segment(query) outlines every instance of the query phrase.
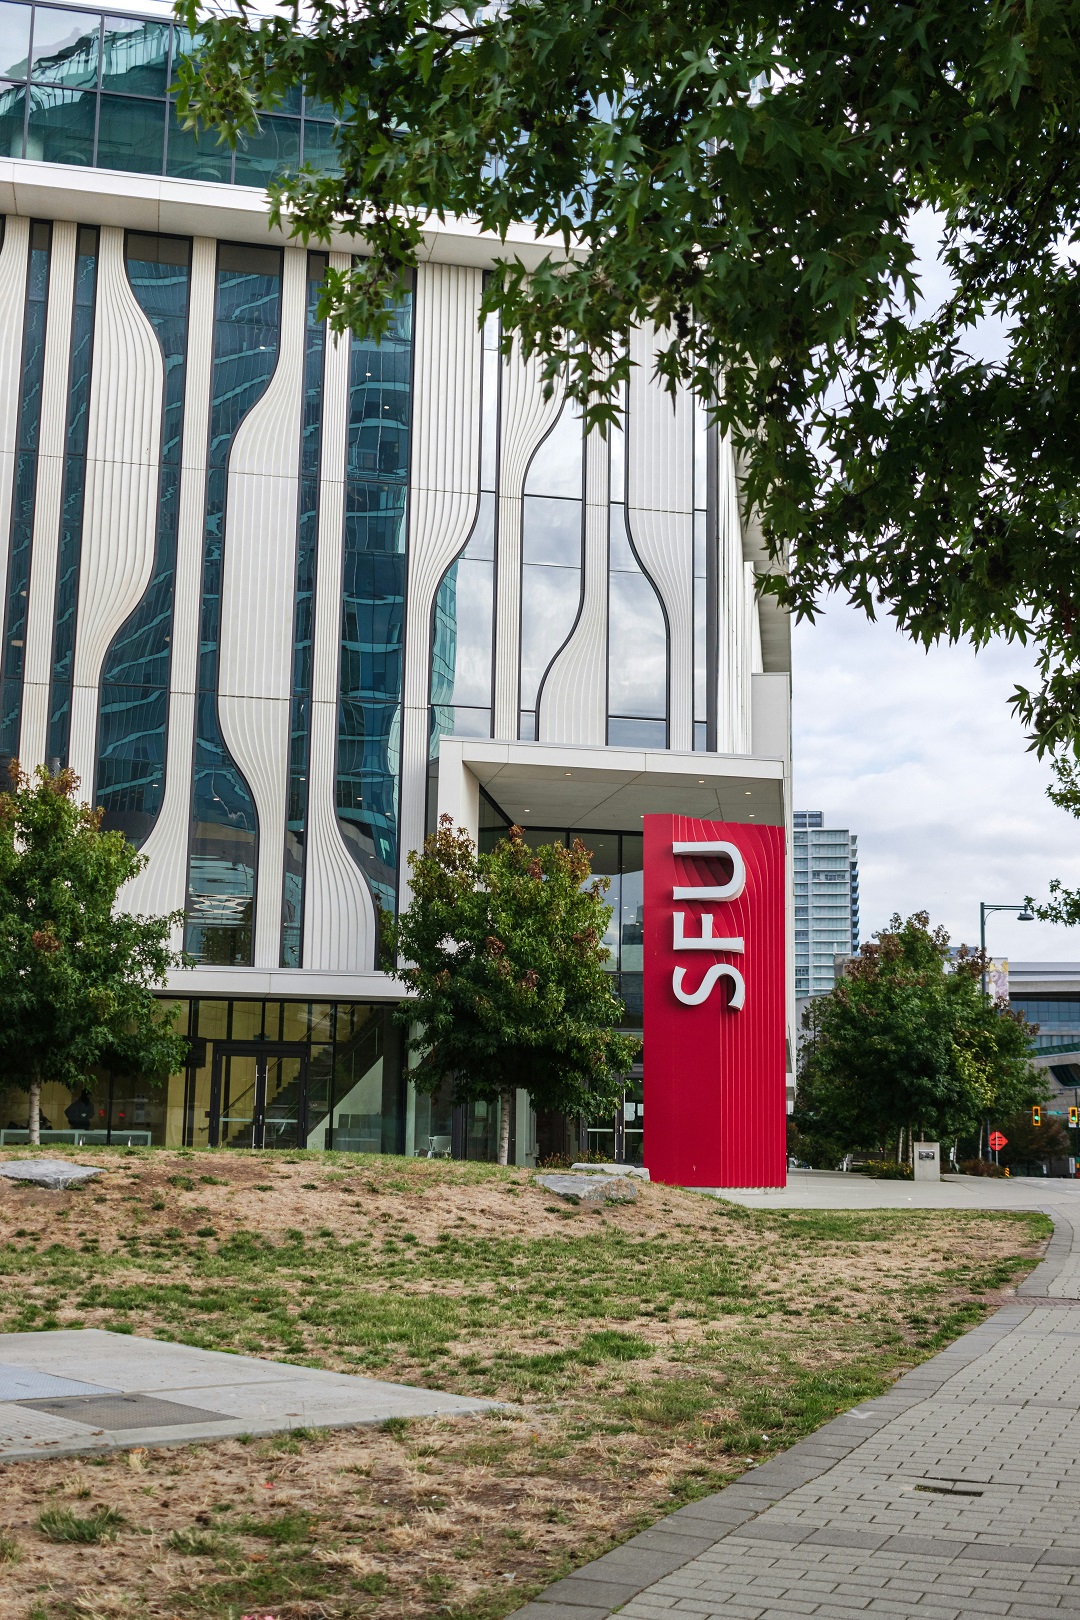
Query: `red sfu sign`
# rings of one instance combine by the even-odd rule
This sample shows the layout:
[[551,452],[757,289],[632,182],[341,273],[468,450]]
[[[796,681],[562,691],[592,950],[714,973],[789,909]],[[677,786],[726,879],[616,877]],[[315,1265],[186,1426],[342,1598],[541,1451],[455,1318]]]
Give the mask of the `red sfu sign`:
[[644,817],[644,1158],[654,1180],[698,1187],[770,1187],[786,1183],[786,1049],[784,833],[781,828],[709,822],[682,816],[652,815]]

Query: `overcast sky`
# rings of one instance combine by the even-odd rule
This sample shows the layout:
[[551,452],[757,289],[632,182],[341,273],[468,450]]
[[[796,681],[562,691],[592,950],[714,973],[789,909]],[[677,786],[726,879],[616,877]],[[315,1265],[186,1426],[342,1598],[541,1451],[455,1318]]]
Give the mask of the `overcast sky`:
[[[854,610],[837,603],[814,626],[800,625],[794,632],[794,800],[796,808],[824,810],[826,825],[847,827],[859,837],[862,938],[884,926],[892,913],[925,909],[948,929],[955,942],[978,943],[979,901],[1020,903],[1027,894],[1044,895],[1051,876],[1080,885],[1080,823],[1045,798],[1050,769],[1027,750],[1024,732],[1007,705],[1013,687],[1029,678],[1030,662],[1024,650],[996,644],[977,655],[966,646],[921,651],[886,623],[871,624]],[[1080,960],[1080,929],[1064,929],[999,914],[988,921],[988,949],[1016,960]]]

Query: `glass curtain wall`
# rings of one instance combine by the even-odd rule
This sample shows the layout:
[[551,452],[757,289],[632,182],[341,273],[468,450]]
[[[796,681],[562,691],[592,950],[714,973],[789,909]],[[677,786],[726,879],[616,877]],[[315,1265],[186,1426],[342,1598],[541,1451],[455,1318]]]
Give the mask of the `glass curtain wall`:
[[91,10],[3,2],[0,6],[0,153],[11,157],[260,187],[307,163],[326,173],[337,172],[335,114],[316,100],[295,95],[260,119],[259,130],[240,139],[235,152],[218,144],[214,131],[197,135],[181,128],[169,90],[179,58],[193,49],[192,37],[163,18],[120,17]]
[[257,814],[249,786],[227,749],[218,720],[217,701],[228,460],[237,428],[265,391],[277,363],[280,327],[282,258],[277,250],[221,244],[218,250],[217,289],[196,710],[196,731],[185,949],[200,962],[224,965],[251,965],[258,842]]
[[584,436],[582,418],[576,407],[565,404],[557,421],[536,451],[525,480],[522,519],[522,555],[519,737],[536,741],[543,683],[551,664],[571,634],[580,609],[583,584],[584,512]]
[[[405,1109],[400,1036],[387,1004],[202,998],[163,1001],[163,1007],[179,1009],[175,1030],[190,1037],[189,1065],[159,1087],[117,1072],[100,1071],[88,1085],[95,1118],[85,1133],[88,1141],[130,1142],[134,1145],[209,1146],[215,1055],[220,1076],[232,1048],[241,1048],[239,1063],[251,1063],[250,1052],[264,1050],[268,1069],[275,1071],[274,1110],[280,1123],[300,1115],[305,1123],[302,1141],[277,1132],[276,1140],[294,1147],[374,1153],[403,1152]],[[0,1077],[0,1124],[13,1140],[25,1139],[26,1093],[7,1089]],[[49,1083],[42,1098],[47,1130],[66,1127],[64,1110],[73,1098],[65,1087]],[[242,1112],[244,1095],[235,1095],[231,1107]],[[245,1146],[243,1131],[226,1138]]]
[[0,678],[0,760],[18,756],[21,725],[27,616],[36,489],[52,229],[49,223],[32,222],[29,235],[29,259],[25,301],[20,394],[5,603],[2,674]]
[[412,374],[412,295],[397,306],[390,331],[378,342],[352,335],[349,414],[347,431],[344,548],[337,772],[337,815],[343,837],[382,910],[396,909],[398,846],[398,797],[407,528],[407,510]]
[[657,590],[641,564],[629,529],[626,499],[626,436],[622,427],[610,430],[610,489],[608,604],[608,743],[615,746],[667,748],[669,690],[669,647],[667,621]]
[[66,764],[69,750],[74,647],[81,559],[89,407],[92,367],[99,230],[83,226],[78,232],[73,305],[64,473],[54,613],[54,631],[46,757],[51,764]]
[[717,557],[714,489],[716,480],[713,464],[717,451],[718,430],[709,424],[706,409],[697,402],[695,406],[693,548],[693,745],[695,752],[716,749],[715,697],[710,688],[710,674],[716,667],[713,645],[715,634],[715,609]]
[[97,784],[97,803],[104,808],[106,826],[122,830],[137,846],[145,841],[160,811],[164,793],[167,725],[187,349],[191,243],[186,239],[131,232],[126,239],[126,272],[133,292],[155,333],[163,358],[163,398],[155,552],[150,579],[140,602],[116,635],[103,661],[99,714]]
[[289,774],[287,796],[280,965],[299,968],[301,961],[311,714],[314,597],[318,529],[326,323],[317,319],[318,298],[328,263],[326,255],[313,253],[308,256],[303,402],[301,429],[299,502],[294,600],[293,649]]

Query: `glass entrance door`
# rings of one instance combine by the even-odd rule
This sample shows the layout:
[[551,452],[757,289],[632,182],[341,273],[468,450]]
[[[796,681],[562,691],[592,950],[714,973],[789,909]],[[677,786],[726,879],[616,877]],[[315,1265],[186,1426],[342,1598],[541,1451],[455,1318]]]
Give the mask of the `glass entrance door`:
[[243,1148],[296,1148],[306,1146],[307,1080],[307,1049],[296,1045],[247,1042],[226,1042],[215,1046],[210,1096],[209,1145]]
[[306,1083],[307,1057],[287,1054],[266,1057],[264,1068],[263,1145],[268,1148],[296,1148],[306,1146],[306,1131],[301,1135],[302,1116],[306,1113]]

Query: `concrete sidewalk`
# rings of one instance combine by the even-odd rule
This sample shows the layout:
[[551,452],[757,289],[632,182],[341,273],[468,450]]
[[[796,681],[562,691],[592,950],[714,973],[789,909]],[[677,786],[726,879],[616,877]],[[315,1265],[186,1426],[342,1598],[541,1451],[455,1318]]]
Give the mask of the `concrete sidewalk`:
[[348,1427],[375,1424],[391,1418],[473,1414],[494,1409],[497,1403],[431,1390],[94,1329],[0,1335],[0,1463],[52,1455],[70,1455],[252,1435],[265,1435],[300,1427]]
[[[1056,1228],[1045,1259],[1019,1288],[1017,1299],[934,1358],[898,1380],[889,1393],[850,1411],[716,1495],[691,1504],[553,1587],[517,1613],[521,1620],[600,1620],[618,1608],[621,1620],[706,1620],[790,1620],[860,1614],[940,1620],[1002,1615],[1039,1620],[1080,1614],[1080,1187],[1054,1180],[981,1182],[988,1196],[969,1203],[965,1177],[924,1190],[942,1200],[927,1207],[1040,1208],[1053,1216]],[[903,1199],[925,1189],[811,1172],[785,1194],[729,1195],[765,1207],[914,1207]]]

